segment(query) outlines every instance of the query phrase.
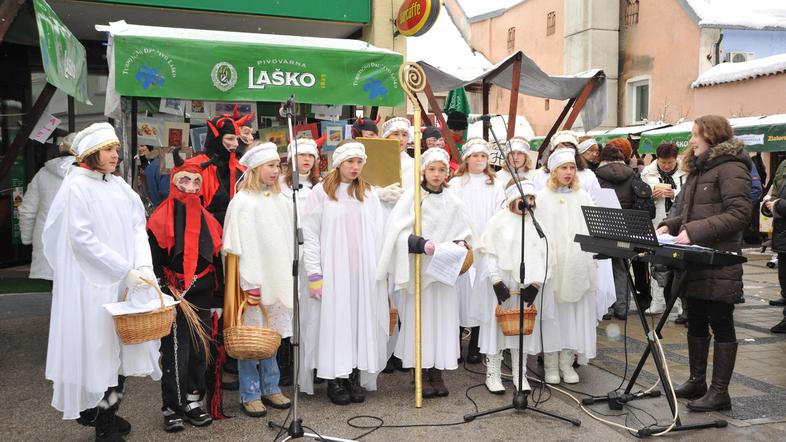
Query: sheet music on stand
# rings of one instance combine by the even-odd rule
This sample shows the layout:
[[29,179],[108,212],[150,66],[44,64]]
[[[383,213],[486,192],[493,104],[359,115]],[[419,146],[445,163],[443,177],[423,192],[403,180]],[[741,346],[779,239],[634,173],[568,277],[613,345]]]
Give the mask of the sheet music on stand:
[[657,237],[648,212],[637,210],[587,206],[582,206],[583,212],[589,235],[598,238],[645,244],[655,246],[659,245]]

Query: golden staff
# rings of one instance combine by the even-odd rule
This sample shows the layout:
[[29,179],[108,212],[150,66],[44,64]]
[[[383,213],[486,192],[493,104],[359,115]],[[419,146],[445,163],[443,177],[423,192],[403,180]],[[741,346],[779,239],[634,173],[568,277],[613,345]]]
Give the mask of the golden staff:
[[[414,132],[414,174],[415,186],[413,206],[415,216],[414,229],[414,235],[421,236],[421,197],[420,186],[421,166],[420,162],[421,136],[420,130],[421,124],[421,108],[415,94],[424,90],[426,83],[426,74],[418,64],[410,62],[405,62],[400,67],[398,72],[399,80],[403,89],[413,106]],[[421,254],[415,254],[415,350],[416,356],[415,379],[415,406],[419,409],[422,405],[422,385],[421,312]]]

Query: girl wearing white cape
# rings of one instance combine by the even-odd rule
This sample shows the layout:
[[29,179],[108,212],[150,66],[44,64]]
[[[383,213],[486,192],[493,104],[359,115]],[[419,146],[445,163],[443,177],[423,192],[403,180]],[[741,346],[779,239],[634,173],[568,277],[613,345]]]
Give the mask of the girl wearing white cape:
[[[492,295],[486,297],[483,321],[480,331],[480,349],[487,357],[486,387],[493,394],[503,394],[505,390],[501,382],[500,367],[503,350],[510,349],[514,385],[518,388],[519,336],[504,336],[495,316],[496,306],[501,305],[506,309],[519,307],[519,296],[511,296],[511,291],[518,292],[529,303],[534,301],[538,314],[532,334],[523,337],[523,355],[555,352],[561,350],[558,325],[555,319],[555,308],[553,287],[555,258],[553,250],[544,239],[540,238],[529,214],[525,214],[524,234],[525,246],[524,252],[525,280],[520,284],[521,247],[522,243],[521,212],[518,207],[521,198],[518,188],[511,184],[506,190],[506,208],[498,212],[490,220],[482,237],[479,251],[485,256],[494,290]],[[535,193],[533,183],[523,179],[520,184],[529,204],[535,205]],[[522,390],[530,390],[525,371],[522,380]],[[523,366],[527,368],[525,358]],[[541,334],[543,345],[541,349]]]
[[[568,148],[574,150],[574,161],[576,169],[575,173],[580,186],[589,196],[594,206],[602,203],[604,199],[601,193],[603,191],[595,174],[579,151],[580,142],[573,131],[558,131],[549,143],[549,155],[559,148]],[[612,304],[616,302],[616,292],[612,268],[611,259],[601,259],[596,262],[598,267],[596,301],[596,318],[601,320]],[[546,188],[550,177],[551,170],[548,164],[548,155],[543,167],[534,172],[534,183],[536,192]]]
[[365,148],[361,143],[347,140],[338,146],[333,155],[333,169],[322,181],[314,187],[304,208],[304,263],[309,279],[310,296],[321,299],[317,376],[328,380],[328,396],[336,405],[347,405],[350,401],[361,402],[365,400],[365,389],[376,390],[376,375],[385,367],[389,320],[386,283],[375,279],[383,240],[383,209],[376,193],[360,174],[366,159]]
[[[300,358],[298,380],[301,391],[310,395],[314,394],[314,373],[317,361],[320,312],[321,305],[320,301],[309,296],[308,283],[308,276],[301,259],[299,270],[299,303],[300,323],[299,352]],[[288,151],[289,162],[285,165],[280,181],[282,194],[291,202],[293,191],[292,187],[291,170],[292,165],[296,164],[301,186],[297,193],[297,199],[299,220],[302,228],[303,211],[313,188],[320,181],[319,164],[319,156],[316,142],[311,139],[297,139],[297,155],[294,159],[294,143],[290,143]]]
[[112,318],[102,305],[119,301],[125,288],[136,288],[144,285],[142,278],[155,281],[145,225],[145,212],[140,198],[123,179],[112,174],[116,169],[120,144],[112,126],[107,123],[96,123],[76,135],[73,144],[80,167],[71,168],[52,204],[43,233],[44,254],[53,271],[53,293],[45,377],[53,382],[52,406],[63,413],[63,419],[80,419],[80,423],[95,425],[97,439],[119,440],[120,434],[130,430],[128,423],[114,415],[123,391],[123,376],[150,376],[157,381],[161,376],[158,361],[159,340],[128,346],[122,344],[115,331]]
[[463,203],[447,189],[447,179],[449,168],[449,157],[446,150],[437,147],[428,149],[423,155],[421,162],[425,178],[421,184],[422,237],[413,235],[414,221],[414,189],[406,190],[390,214],[386,229],[386,235],[377,275],[377,280],[386,281],[389,274],[394,279],[395,289],[399,293],[401,324],[401,332],[395,348],[395,355],[402,359],[403,367],[410,368],[415,367],[415,340],[414,253],[426,254],[422,260],[421,305],[422,311],[421,322],[422,326],[421,345],[424,384],[422,394],[424,398],[449,395],[442,376],[442,370],[457,368],[457,360],[460,354],[460,343],[456,331],[459,326],[459,314],[458,297],[455,287],[436,280],[426,272],[437,244],[454,241],[470,242],[471,234],[470,222]]
[[560,352],[546,352],[544,356],[545,382],[552,384],[560,383],[560,377],[564,383],[578,383],[579,377],[573,368],[574,354],[578,354],[580,364],[596,356],[596,327],[597,323],[596,298],[598,266],[591,254],[584,252],[574,240],[575,234],[586,234],[587,230],[581,206],[593,206],[592,199],[581,187],[576,173],[575,150],[568,148],[558,148],[550,156],[548,162],[550,174],[546,187],[537,193],[538,219],[553,249],[555,258],[554,287],[556,306],[555,319],[558,323]]
[[[264,142],[248,150],[239,162],[247,168],[238,184],[238,191],[229,203],[225,217],[222,250],[224,255],[232,254],[238,256],[238,268],[241,289],[247,293],[247,306],[241,321],[254,320],[248,313],[261,302],[267,310],[269,322],[266,326],[275,329],[284,339],[292,335],[292,279],[289,275],[293,259],[293,246],[292,203],[281,193],[278,178],[280,174],[279,156],[274,143]],[[275,356],[264,360],[238,360],[238,370],[241,405],[244,413],[252,417],[261,417],[267,412],[262,402],[275,408],[289,408],[289,400],[281,392],[279,387],[280,371]]]
[[[478,238],[482,235],[489,220],[500,209],[504,199],[504,184],[497,179],[489,163],[489,144],[481,138],[472,138],[463,145],[462,157],[463,161],[455,176],[450,181],[450,191],[455,193],[464,204],[472,224],[473,235]],[[482,322],[485,305],[484,301],[493,289],[488,277],[488,270],[482,255],[475,258],[472,268],[458,279],[457,283],[460,311],[460,326],[471,328],[471,335],[467,353],[467,363],[481,363],[480,351],[478,345],[479,326]]]

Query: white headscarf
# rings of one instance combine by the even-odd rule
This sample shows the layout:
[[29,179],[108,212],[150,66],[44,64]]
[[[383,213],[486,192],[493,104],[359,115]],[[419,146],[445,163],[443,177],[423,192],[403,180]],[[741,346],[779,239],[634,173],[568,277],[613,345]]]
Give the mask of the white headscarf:
[[353,141],[340,145],[342,146],[337,147],[332,156],[332,164],[334,168],[340,167],[338,166],[345,161],[354,158],[361,158],[365,162],[367,158],[364,145],[359,142]]

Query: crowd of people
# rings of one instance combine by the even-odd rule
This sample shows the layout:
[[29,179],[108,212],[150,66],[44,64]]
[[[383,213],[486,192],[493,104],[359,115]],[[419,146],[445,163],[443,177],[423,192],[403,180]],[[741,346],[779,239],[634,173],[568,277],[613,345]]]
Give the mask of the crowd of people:
[[[318,143],[308,138],[292,141],[283,171],[276,145],[249,139],[242,129],[249,117],[223,115],[210,119],[205,152],[184,161],[175,153],[175,164],[148,220],[140,197],[116,174],[120,143],[111,125],[99,123],[82,130],[70,141],[70,156],[59,160],[54,173],[66,176],[43,219],[36,274],[54,281],[46,376],[54,385],[53,406],[67,418],[95,427],[97,440],[121,440],[131,426],[116,414],[123,396],[125,376],[148,376],[161,381],[164,430],[179,431],[188,423],[202,427],[221,417],[221,388],[232,388],[221,372],[237,371],[242,411],[251,417],[265,416],[267,406],[286,409],[291,404],[279,386],[289,366],[276,359],[225,361],[220,335],[226,321],[274,328],[284,339],[292,335],[293,191],[300,214],[304,240],[300,258],[300,372],[293,374],[302,392],[312,395],[323,382],[329,402],[338,405],[363,402],[384,378],[379,373],[415,368],[415,254],[420,254],[426,270],[438,251],[457,246],[471,251],[473,265],[450,284],[426,271],[422,272],[421,339],[423,398],[448,396],[443,371],[456,369],[463,358],[468,364],[486,360],[486,387],[491,394],[504,394],[501,372],[504,350],[509,350],[515,387],[530,391],[526,375],[518,385],[519,337],[504,336],[494,312],[518,306],[520,296],[539,313],[532,334],[523,337],[523,355],[543,354],[544,382],[575,384],[581,379],[573,363],[585,364],[596,355],[596,327],[603,319],[626,319],[631,307],[627,264],[621,260],[598,260],[580,249],[573,236],[588,233],[581,207],[599,204],[603,189],[612,189],[621,207],[648,210],[658,234],[672,234],[677,244],[694,244],[737,253],[751,214],[751,160],[725,118],[711,115],[696,119],[689,147],[681,156],[673,143],[658,146],[656,160],[639,171],[629,139],[621,138],[604,145],[566,130],[554,134],[539,167],[525,137],[514,137],[504,144],[506,166],[497,172],[488,159],[496,146],[476,137],[463,142],[460,165],[452,162],[438,129],[426,128],[419,177],[407,149],[411,123],[405,118],[391,118],[378,129],[373,121],[359,118],[352,131],[356,136],[389,138],[399,141],[401,182],[384,187],[372,186],[360,175],[368,158],[362,142],[345,139],[332,154],[332,169],[321,178]],[[730,408],[728,389],[737,350],[733,319],[734,304],[742,292],[742,265],[684,272],[635,264],[633,293],[649,314],[662,314],[676,280],[686,287],[678,311],[688,325],[690,379],[677,388],[677,396],[693,399],[688,408],[703,411]],[[198,311],[197,328],[211,340],[203,346],[179,304],[171,334],[158,341],[132,346],[122,345],[102,304],[119,300],[123,292],[152,282]],[[414,192],[420,192],[422,231],[415,236]],[[783,200],[774,198],[768,204],[781,224],[786,217]],[[707,388],[708,349],[714,335],[713,372]],[[229,286],[238,284],[241,298],[229,301]],[[398,323],[390,327],[390,309],[399,311]],[[461,339],[469,333],[467,352],[462,354]],[[293,187],[292,170],[299,176],[299,188]],[[524,281],[518,276],[522,263],[527,267]],[[246,311],[236,311],[238,301],[245,301]]]

